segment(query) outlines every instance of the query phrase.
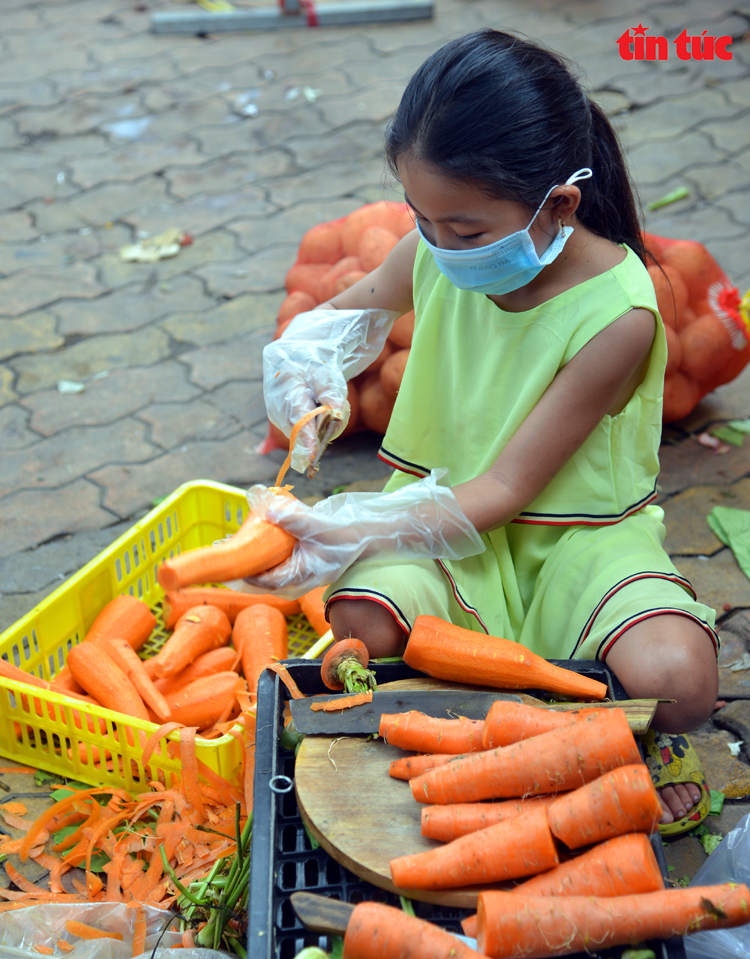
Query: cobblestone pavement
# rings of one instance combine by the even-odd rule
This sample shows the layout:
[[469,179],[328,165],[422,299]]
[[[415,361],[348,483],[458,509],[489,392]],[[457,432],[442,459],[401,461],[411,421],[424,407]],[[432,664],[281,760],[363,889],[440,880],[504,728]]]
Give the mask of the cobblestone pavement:
[[[214,479],[242,486],[272,478],[282,457],[255,452],[266,431],[259,367],[300,236],[312,224],[346,214],[363,203],[399,194],[385,176],[381,148],[383,126],[411,72],[443,41],[484,25],[523,31],[580,63],[592,94],[607,108],[623,137],[644,204],[684,184],[691,197],[647,216],[647,227],[659,234],[704,241],[743,293],[750,283],[750,7],[737,0],[436,0],[437,17],[426,23],[206,37],[157,36],[148,32],[150,11],[171,8],[167,0],[3,0],[0,21],[0,629],[6,628],[144,514],[153,502],[191,479]],[[704,516],[716,502],[750,507],[750,443],[717,457],[691,436],[708,423],[750,414],[750,371],[706,399],[688,420],[665,431],[662,484],[669,547],[680,570],[721,616],[725,663],[741,658],[750,638],[750,583],[706,525]],[[727,786],[737,802],[713,828],[726,827],[747,809],[739,801],[750,795],[750,769],[715,743],[750,737],[750,674],[722,669],[722,697],[735,702],[697,735],[717,789]],[[682,32],[734,37],[731,61],[679,61],[672,44],[668,62],[623,61],[614,41],[639,21],[670,41]],[[325,494],[342,483],[380,483],[386,470],[375,457],[377,437],[363,434],[330,450],[315,485],[298,482],[302,495]],[[122,263],[117,252],[120,245],[175,225],[196,239],[177,256],[153,265]],[[675,868],[690,871],[704,853],[693,838],[671,847],[688,851]],[[83,393],[60,393],[64,379],[85,385]]]

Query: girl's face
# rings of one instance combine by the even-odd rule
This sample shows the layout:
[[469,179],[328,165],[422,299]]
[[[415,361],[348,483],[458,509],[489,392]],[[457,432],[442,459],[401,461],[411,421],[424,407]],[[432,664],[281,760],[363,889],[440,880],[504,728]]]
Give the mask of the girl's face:
[[[486,246],[527,227],[533,215],[524,204],[515,201],[490,198],[477,187],[437,172],[434,167],[415,158],[406,156],[398,158],[397,165],[406,200],[414,213],[426,238],[435,246],[443,249],[462,250]],[[573,215],[577,201],[570,210],[569,196],[558,191],[569,191],[571,187],[562,186],[553,191],[529,230],[531,238],[539,255],[543,253],[557,232],[557,218],[562,217],[564,224]]]

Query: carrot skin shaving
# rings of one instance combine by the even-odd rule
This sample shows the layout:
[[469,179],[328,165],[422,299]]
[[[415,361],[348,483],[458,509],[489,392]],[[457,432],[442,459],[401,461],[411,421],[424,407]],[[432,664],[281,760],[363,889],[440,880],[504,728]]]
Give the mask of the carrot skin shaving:
[[331,407],[326,405],[322,405],[303,415],[295,424],[291,431],[289,439],[289,451],[277,475],[275,486],[277,488],[281,487],[285,476],[291,464],[291,459],[298,434],[303,427],[318,415],[331,411]]
[[82,791],[60,800],[39,816],[22,841],[19,850],[19,858],[25,863],[36,838],[48,824],[52,822],[60,812],[69,808],[76,802],[87,797],[98,795],[114,795],[126,800],[130,798],[125,791],[114,787],[100,788]]
[[265,667],[277,673],[289,692],[290,696],[294,699],[300,699],[307,697],[301,692],[285,666],[280,663],[269,663]]
[[55,950],[51,947],[44,945],[40,944],[38,945],[34,945],[33,947],[36,952],[46,955],[53,955]]
[[57,939],[56,946],[61,952],[68,953],[72,952],[74,950],[74,946],[66,940],[62,939]]
[[200,816],[202,820],[206,819],[198,778],[197,760],[195,750],[195,738],[197,730],[194,726],[180,729],[180,756],[183,774],[184,791],[188,801]]
[[65,929],[72,935],[82,939],[89,940],[104,938],[108,938],[123,941],[124,936],[120,933],[109,932],[101,930],[79,921],[75,920],[69,920],[65,922]]
[[393,714],[382,714],[379,727],[379,735],[388,743],[403,749],[425,753],[438,754],[442,753],[455,755],[482,750],[483,721],[462,718],[456,719],[438,719],[413,710],[405,713]]
[[367,691],[345,696],[335,700],[331,700],[323,702],[313,702],[310,707],[312,711],[319,711],[332,712],[354,707],[372,702],[373,696],[372,691]]

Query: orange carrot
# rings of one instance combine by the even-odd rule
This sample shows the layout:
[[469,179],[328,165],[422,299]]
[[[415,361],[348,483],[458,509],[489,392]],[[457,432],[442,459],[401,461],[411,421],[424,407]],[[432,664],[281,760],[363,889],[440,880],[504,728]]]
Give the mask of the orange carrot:
[[313,702],[310,707],[312,711],[322,711],[331,712],[353,707],[371,702],[373,697],[372,691],[357,693],[339,698],[339,699],[322,702]]
[[388,743],[403,749],[436,754],[442,753],[455,755],[482,750],[482,738],[483,722],[464,718],[454,719],[442,719],[429,716],[414,710],[405,713],[395,714],[382,714],[379,727],[379,735]]
[[597,845],[583,854],[561,864],[549,872],[533,877],[517,887],[513,891],[523,895],[550,895],[601,896],[608,897],[657,891],[664,888],[664,881],[649,838],[642,832],[617,836]]
[[418,777],[430,770],[461,757],[450,754],[425,754],[406,757],[392,761],[389,768],[389,775],[393,778],[409,781]]
[[377,684],[373,673],[367,669],[369,661],[369,653],[365,644],[358,639],[351,637],[339,641],[329,648],[323,659],[321,667],[321,679],[328,688],[334,690],[345,690],[351,693],[375,689]]
[[216,648],[226,645],[231,637],[232,627],[224,613],[215,607],[207,606],[198,606],[189,610],[180,618],[172,635],[153,659],[153,673],[160,678],[174,675],[186,667],[202,654]]
[[477,917],[477,941],[479,950],[486,955],[496,957],[545,957],[591,950],[592,943],[600,951],[616,945],[632,945],[654,938],[667,938],[706,929],[724,928],[747,924],[750,905],[750,890],[747,886],[728,883],[723,885],[682,888],[616,897],[589,897],[567,896],[558,897],[526,896],[511,892],[486,891],[479,894]]
[[37,944],[33,946],[33,947],[36,952],[46,955],[54,955],[54,949],[49,946],[41,944]]
[[70,934],[82,939],[89,940],[104,938],[111,938],[119,941],[123,941],[124,936],[120,933],[109,932],[101,930],[79,921],[75,920],[66,920],[65,927]]
[[584,699],[603,700],[608,694],[607,685],[571,671],[554,666],[517,643],[497,637],[487,636],[449,623],[436,617],[420,615],[416,619],[404,653],[404,661],[412,667],[433,677],[472,684],[515,689],[538,688]]
[[300,699],[307,697],[302,693],[284,665],[280,663],[270,663],[265,667],[276,672],[286,687],[292,699]]
[[288,651],[287,627],[285,618],[278,610],[268,606],[258,605],[243,610],[237,617],[233,629],[233,644],[241,656],[244,674],[252,701],[256,698],[258,681],[262,672],[269,663],[285,659]]
[[133,685],[145,704],[156,714],[160,721],[167,721],[169,717],[169,709],[163,695],[154,685],[140,660],[127,640],[118,638],[111,638],[102,643],[103,650],[125,674]]
[[192,663],[180,671],[168,677],[155,680],[155,687],[165,696],[198,679],[213,675],[219,672],[237,671],[239,667],[238,662],[239,657],[237,651],[227,646],[222,646],[202,654]]
[[344,941],[344,954],[347,959],[421,959],[434,959],[438,957],[449,957],[453,959],[484,959],[479,953],[440,927],[382,903],[367,901],[356,904],[347,926]]
[[107,604],[97,616],[85,637],[86,642],[98,642],[113,636],[126,639],[134,650],[138,651],[150,636],[156,624],[156,618],[145,602],[127,594],[117,596]]
[[662,814],[661,802],[652,781],[648,768],[642,763],[619,767],[559,799],[549,807],[548,812],[552,832],[572,850],[625,833],[654,831]]
[[537,874],[549,870],[560,863],[548,822],[545,807],[532,806],[515,818],[461,837],[449,843],[427,851],[397,858],[390,862],[391,875],[395,886],[400,889],[444,889],[513,879]]
[[330,626],[325,615],[325,607],[322,597],[328,586],[322,586],[314,589],[300,597],[299,601],[299,605],[302,611],[320,637],[330,630]]
[[574,722],[581,713],[577,711],[556,711],[498,699],[491,706],[485,718],[482,739],[483,748],[488,749],[505,746]]
[[[66,940],[62,939],[58,939],[56,943],[57,948],[62,952],[68,953],[74,951],[74,946]],[[134,955],[138,955],[135,952]]]
[[640,763],[640,754],[623,709],[588,710],[589,715],[574,723],[510,746],[467,755],[410,781],[413,795],[419,802],[441,804],[554,793],[576,788],[619,766]]
[[246,607],[261,604],[275,607],[286,616],[291,616],[300,612],[300,603],[295,600],[290,600],[271,594],[250,594],[223,587],[194,587],[166,592],[163,601],[163,616],[166,629],[172,630],[180,618],[189,610],[200,605],[209,605],[221,609],[227,617],[230,623],[234,623],[238,613]]
[[[96,705],[95,700],[87,696],[79,694],[71,690],[64,690],[56,689],[53,683],[48,683],[32,674],[26,672],[0,658],[0,676],[41,689],[65,695],[70,698]],[[92,732],[97,731],[106,732],[106,723],[101,719],[97,722],[92,716],[84,714],[87,729]],[[47,711],[49,718],[56,722],[63,719],[62,709],[48,702]],[[81,713],[77,710],[71,710],[71,716],[77,728],[81,729],[83,720]],[[34,699],[34,706],[38,717],[43,715],[42,704],[39,699]],[[24,709],[29,710],[27,697],[21,694],[21,702]],[[14,768],[13,772],[23,772]],[[81,687],[75,684],[80,689]]]
[[75,680],[106,708],[140,719],[148,720],[148,714],[140,696],[131,682],[125,674],[99,646],[93,643],[83,642],[71,649],[68,655],[68,662]]
[[236,673],[229,671],[198,679],[165,697],[169,707],[172,721],[200,729],[204,729],[216,723],[226,710],[233,705],[236,697],[235,693],[238,683],[244,685]]
[[464,803],[449,805],[436,805],[424,807],[421,814],[421,835],[444,842],[450,842],[462,836],[514,818],[535,805],[547,807],[558,798],[554,795],[549,795],[492,803]]

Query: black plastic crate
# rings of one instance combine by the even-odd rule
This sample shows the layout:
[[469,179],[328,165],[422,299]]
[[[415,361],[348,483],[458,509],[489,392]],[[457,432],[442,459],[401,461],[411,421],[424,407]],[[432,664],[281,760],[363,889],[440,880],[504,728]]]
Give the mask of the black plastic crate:
[[[248,928],[248,959],[292,959],[304,946],[315,945],[330,950],[330,940],[324,935],[308,932],[302,925],[291,906],[290,895],[296,891],[307,891],[352,903],[375,899],[400,908],[398,897],[360,879],[335,861],[321,848],[313,849],[302,822],[293,791],[274,791],[271,786],[284,790],[294,778],[294,755],[279,744],[284,704],[289,698],[286,688],[275,673],[266,670],[259,680],[253,822]],[[453,932],[462,933],[460,922],[470,911],[412,900],[416,915]],[[301,691],[307,694],[329,692],[320,679],[320,660],[287,660],[285,664]],[[608,684],[610,700],[629,698],[617,679],[602,662],[576,661],[550,661]],[[402,663],[378,665],[377,679],[382,683],[423,675]],[[649,943],[658,959],[686,959],[681,938]],[[660,837],[657,832],[651,841],[663,875],[667,879],[668,871]],[[587,955],[580,954],[570,959],[619,959],[622,947]],[[541,698],[547,694],[540,691],[527,690]]]

